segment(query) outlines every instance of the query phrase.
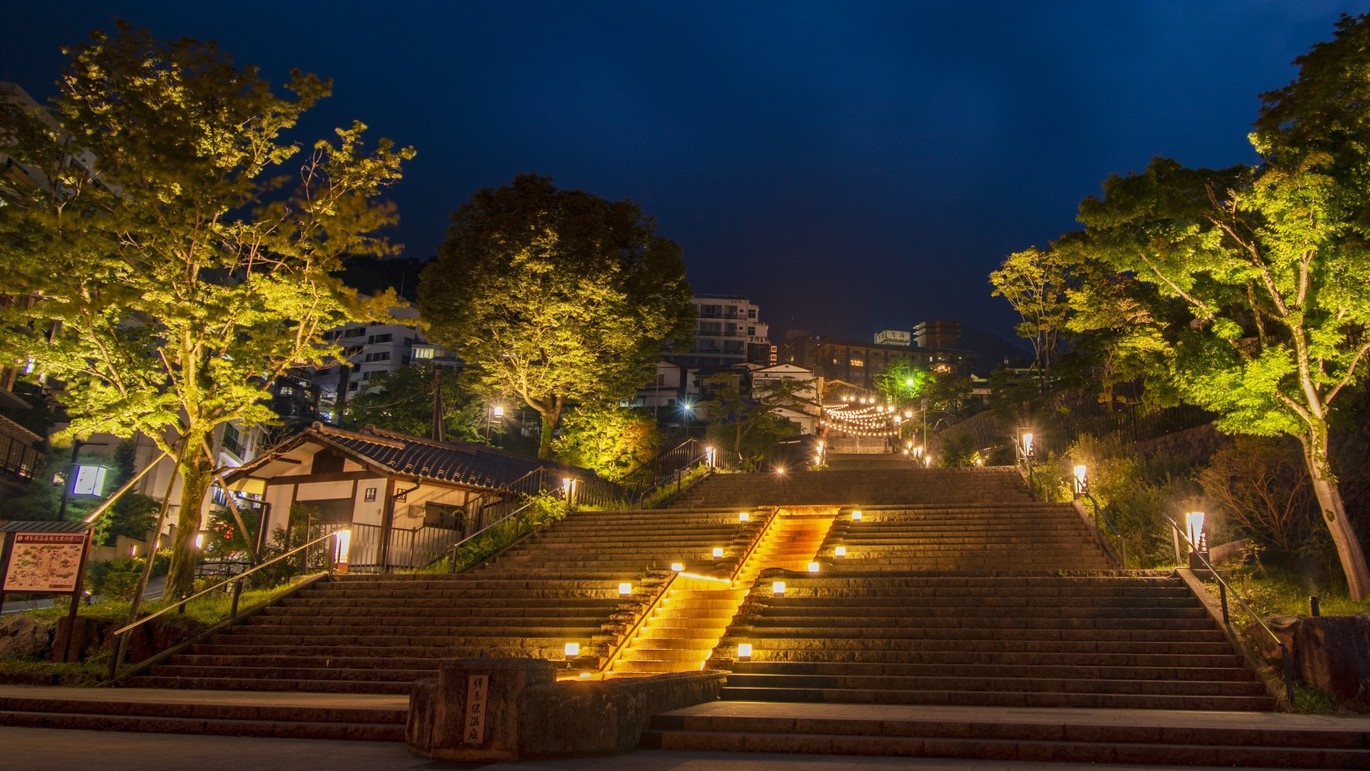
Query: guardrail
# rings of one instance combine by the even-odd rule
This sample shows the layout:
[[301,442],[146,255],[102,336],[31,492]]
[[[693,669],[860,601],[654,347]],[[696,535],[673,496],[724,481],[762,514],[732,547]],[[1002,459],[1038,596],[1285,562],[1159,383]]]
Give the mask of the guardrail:
[[189,603],[232,585],[232,598],[228,621],[237,618],[243,580],[270,566],[294,556],[330,539],[336,539],[327,563],[329,576],[333,575],[340,554],[345,553],[351,532],[344,529],[324,535],[188,597],[117,629],[111,635],[116,644],[115,652],[110,661],[109,678],[114,679],[126,653],[128,637],[127,633],[154,619],[183,608]]
[[[1127,570],[1127,546],[1125,540],[1116,526],[1107,516],[1098,502],[1087,489],[1077,490],[1077,496],[1086,498],[1091,503],[1094,513],[1094,520],[1096,531],[1103,533],[1103,529],[1100,525],[1101,521],[1106,525],[1118,542],[1120,554],[1120,568]],[[1106,536],[1103,542],[1107,543]]]
[[1229,593],[1241,607],[1277,645],[1281,653],[1286,694],[1290,704],[1294,704],[1294,685],[1292,657],[1287,646],[1247,603],[1236,590],[1232,588],[1224,578],[1190,539],[1184,529],[1172,519],[1165,517],[1177,538],[1177,543],[1181,540],[1190,546],[1190,556],[1198,559],[1219,584],[1220,603],[1223,623],[1230,628],[1231,624],[1228,599]]

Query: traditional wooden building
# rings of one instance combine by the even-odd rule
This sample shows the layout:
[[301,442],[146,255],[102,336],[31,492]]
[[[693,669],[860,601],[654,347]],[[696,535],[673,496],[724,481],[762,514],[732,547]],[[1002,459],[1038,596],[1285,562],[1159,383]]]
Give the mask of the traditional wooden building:
[[316,534],[346,527],[351,528],[351,565],[359,567],[418,567],[440,557],[452,544],[478,531],[519,505],[524,494],[545,490],[559,491],[601,489],[607,484],[586,469],[520,455],[478,444],[436,441],[371,427],[352,432],[316,422],[233,471],[225,478],[234,492],[262,502],[269,532],[287,526],[292,508],[309,518]]

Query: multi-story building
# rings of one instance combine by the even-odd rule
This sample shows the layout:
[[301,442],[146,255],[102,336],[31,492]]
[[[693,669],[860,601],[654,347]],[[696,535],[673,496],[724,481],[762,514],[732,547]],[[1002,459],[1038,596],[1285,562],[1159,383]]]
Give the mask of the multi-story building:
[[351,324],[325,333],[325,339],[340,345],[344,351],[344,360],[328,367],[315,370],[310,379],[320,388],[321,408],[328,418],[335,420],[338,403],[367,390],[371,380],[379,374],[407,366],[414,360],[416,345],[420,348],[419,355],[432,359],[449,355],[443,350],[426,344],[418,327],[418,312],[412,306],[390,309],[397,321],[366,324]]
[[765,366],[775,363],[776,349],[770,342],[768,325],[760,321],[758,306],[743,297],[727,295],[697,295],[690,300],[696,314],[695,340],[691,350],[685,353],[667,353],[666,358],[674,363],[690,368],[716,368],[751,362]]
[[[902,361],[937,374],[970,375],[974,357],[971,353],[950,347],[910,347],[901,335],[891,335],[887,330],[878,336],[880,340],[901,342],[888,343],[863,343],[828,339],[803,333],[787,336],[784,360],[808,368],[825,381],[841,381],[861,390],[874,391],[876,376],[890,366]],[[940,335],[924,336],[928,341],[947,342],[955,340],[942,326]],[[955,322],[939,322],[943,324],[955,324]]]

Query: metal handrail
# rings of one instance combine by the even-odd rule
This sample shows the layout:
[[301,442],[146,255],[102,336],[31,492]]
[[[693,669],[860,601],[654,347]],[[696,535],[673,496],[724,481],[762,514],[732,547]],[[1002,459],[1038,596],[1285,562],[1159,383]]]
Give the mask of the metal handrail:
[[766,522],[757,536],[750,544],[735,567],[730,577],[730,581],[735,581],[747,562],[763,540],[766,538],[774,522],[779,518],[776,510],[772,510]]
[[520,514],[534,505],[537,501],[529,501],[523,505],[490,523],[476,532],[449,546],[444,555],[451,558],[452,572],[456,572],[456,551],[464,545],[495,527]]
[[601,675],[608,672],[611,666],[620,658],[635,634],[647,621],[664,600],[675,580],[679,577],[680,573],[673,571],[671,575],[664,583],[660,591],[652,601],[643,611],[632,626],[622,637],[619,642],[606,658],[604,664],[597,670]]
[[705,453],[694,458],[675,470],[669,475],[656,484],[643,490],[637,495],[636,500],[638,506],[655,492],[673,484],[679,486],[686,475],[702,464],[707,464],[709,454]]
[[[114,631],[111,635],[117,637],[154,619],[197,599],[213,592],[229,584],[240,582],[247,577],[270,565],[285,559],[328,539],[336,537],[341,530],[323,536],[256,566],[251,569],[183,599],[176,603],[126,625]],[[332,572],[334,561],[329,559],[329,572]]]
[[1081,489],[1077,494],[1088,499],[1094,508],[1096,530],[1100,528],[1098,524],[1101,519],[1117,539],[1121,553],[1122,569],[1127,570],[1127,559],[1126,542],[1118,529],[1107,516],[1098,502],[1087,489]]
[[1220,601],[1224,624],[1230,627],[1231,623],[1227,598],[1229,591],[1242,608],[1266,633],[1278,646],[1281,652],[1287,698],[1292,706],[1294,699],[1293,664],[1291,655],[1287,646],[1247,603],[1241,596],[1224,578],[1190,539],[1184,529],[1170,517],[1164,517],[1175,533],[1190,546],[1190,555],[1196,557],[1220,584]]

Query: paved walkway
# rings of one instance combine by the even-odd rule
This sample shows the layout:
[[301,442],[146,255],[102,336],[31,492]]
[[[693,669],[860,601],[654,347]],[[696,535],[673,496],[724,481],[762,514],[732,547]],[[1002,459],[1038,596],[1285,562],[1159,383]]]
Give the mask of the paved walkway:
[[[412,754],[403,743],[236,737],[0,727],[0,769],[87,769],[102,771],[146,771],[190,769],[194,771],[265,771],[321,767],[334,771],[367,771],[371,769],[496,769],[502,771],[708,771],[714,769],[749,771],[840,771],[865,768],[896,768],[968,771],[1037,769],[1043,771],[1078,768],[1074,765],[875,757],[639,751],[617,756],[498,764],[462,763],[435,761]],[[1273,732],[1326,730],[1370,732],[1370,716],[1293,715],[1277,713],[1163,711],[1159,710],[999,709],[948,707],[793,704],[719,701],[686,708],[678,713],[734,716],[761,715],[794,719],[913,719],[1039,722],[1046,726],[1065,722],[1144,727],[1184,726],[1241,727]],[[165,703],[213,701],[244,704],[389,707],[407,705],[407,697],[355,694],[178,691],[155,689],[58,688],[0,685],[0,695],[119,701],[144,698]],[[1111,771],[1161,767],[1128,765],[1092,765],[1092,769]]]

